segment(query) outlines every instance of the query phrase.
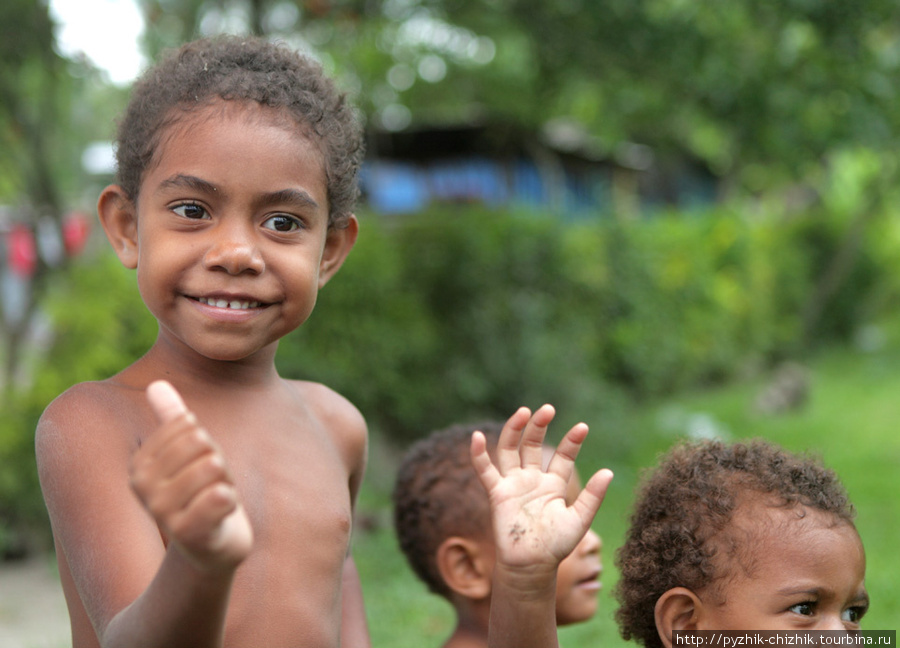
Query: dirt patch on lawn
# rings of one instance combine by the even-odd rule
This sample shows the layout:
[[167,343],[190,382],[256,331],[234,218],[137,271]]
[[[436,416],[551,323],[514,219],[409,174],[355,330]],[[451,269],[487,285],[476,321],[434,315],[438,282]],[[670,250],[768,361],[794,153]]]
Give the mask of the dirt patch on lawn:
[[55,556],[36,556],[20,561],[0,562],[0,646],[7,648],[65,648],[71,646],[71,641],[67,609],[56,570]]

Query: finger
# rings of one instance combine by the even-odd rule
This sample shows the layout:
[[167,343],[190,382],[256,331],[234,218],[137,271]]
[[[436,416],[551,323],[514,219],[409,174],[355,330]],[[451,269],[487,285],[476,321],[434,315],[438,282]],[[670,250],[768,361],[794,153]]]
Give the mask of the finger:
[[182,415],[189,412],[181,397],[172,385],[166,381],[162,380],[158,380],[150,384],[145,391],[149,402],[160,423],[166,423],[174,420],[178,418]]
[[497,462],[500,473],[504,475],[513,469],[521,467],[521,461],[519,450],[522,434],[531,418],[531,411],[526,407],[520,407],[507,421],[500,433],[497,446]]
[[601,469],[591,477],[585,487],[578,496],[572,506],[578,515],[585,530],[589,528],[604,499],[614,475],[610,469]]
[[[215,453],[216,449],[206,433],[198,428],[182,430],[176,424],[159,432],[159,436],[154,436],[131,457],[129,472],[131,485],[144,501],[148,501],[154,492],[163,490],[166,484],[192,463],[207,455]],[[166,436],[167,442],[161,445],[159,439]]]
[[572,474],[574,467],[575,461],[586,438],[589,431],[588,426],[584,423],[578,423],[569,430],[560,442],[548,465],[547,471],[557,474],[568,482]]
[[186,429],[170,436],[165,444],[160,445],[154,449],[152,461],[162,477],[171,478],[191,463],[206,454],[221,454],[221,450],[205,429],[195,425],[192,429]]
[[471,462],[476,473],[485,490],[489,492],[499,481],[501,477],[499,472],[491,460],[487,450],[487,443],[484,434],[479,431],[473,432],[470,449]]
[[208,453],[198,458],[180,471],[148,497],[147,507],[157,520],[187,507],[190,501],[200,493],[218,483],[233,486],[233,481],[221,455],[217,453]]
[[520,444],[520,459],[522,467],[536,467],[540,469],[543,465],[543,445],[548,426],[555,416],[555,410],[552,405],[545,404],[537,410],[527,423]]
[[208,545],[206,549],[215,549],[212,542],[226,517],[236,510],[239,505],[236,490],[232,486],[220,482],[212,485],[196,494],[183,510],[172,517],[169,530],[180,542],[189,544],[204,543]]

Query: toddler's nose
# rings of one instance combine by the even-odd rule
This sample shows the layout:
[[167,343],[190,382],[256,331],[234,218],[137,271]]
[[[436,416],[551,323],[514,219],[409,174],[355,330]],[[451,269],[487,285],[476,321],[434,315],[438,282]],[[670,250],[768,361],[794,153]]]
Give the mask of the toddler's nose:
[[577,551],[582,554],[599,554],[602,548],[602,540],[600,536],[591,529],[589,529],[578,545]]

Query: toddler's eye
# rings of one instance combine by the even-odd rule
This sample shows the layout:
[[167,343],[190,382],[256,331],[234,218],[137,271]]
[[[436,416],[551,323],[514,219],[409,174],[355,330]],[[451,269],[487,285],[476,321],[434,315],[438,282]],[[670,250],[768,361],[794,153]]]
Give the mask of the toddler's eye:
[[189,219],[203,219],[209,216],[206,211],[201,205],[193,203],[186,203],[175,206],[172,211],[179,215]]
[[867,609],[865,606],[855,606],[847,609],[842,612],[842,621],[852,623],[858,623],[866,613]]
[[814,601],[807,601],[791,606],[789,609],[790,611],[800,615],[807,616],[813,616],[815,612],[816,605]]
[[290,216],[282,214],[278,214],[266,219],[263,224],[263,227],[277,232],[291,232],[301,228],[301,224],[299,220]]

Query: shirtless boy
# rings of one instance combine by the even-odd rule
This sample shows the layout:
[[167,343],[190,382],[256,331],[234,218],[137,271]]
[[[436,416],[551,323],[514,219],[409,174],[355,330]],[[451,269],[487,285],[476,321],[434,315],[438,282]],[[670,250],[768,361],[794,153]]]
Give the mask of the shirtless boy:
[[[470,440],[474,431],[479,430],[485,435],[489,454],[496,458],[497,444],[503,425],[494,421],[476,425],[456,425],[433,433],[413,445],[404,456],[399,468],[393,493],[394,521],[399,544],[412,568],[432,592],[446,599],[454,607],[456,626],[442,648],[486,648],[488,644],[492,583],[496,554],[487,493],[479,482],[470,460]],[[587,621],[597,612],[602,567],[600,553],[602,544],[598,535],[589,529],[572,552],[559,564],[556,591],[556,621],[559,626]],[[573,503],[581,488],[577,473],[573,472],[566,495],[566,502]],[[545,447],[544,459],[550,461],[552,449]]]
[[359,226],[352,213],[361,154],[361,133],[352,110],[316,64],[283,47],[230,36],[187,45],[141,77],[119,128],[117,183],[104,189],[97,204],[102,226],[121,263],[136,271],[141,297],[160,325],[157,340],[143,358],[107,380],[73,386],[47,408],[37,428],[36,445],[40,478],[53,529],[61,579],[70,614],[74,648],[212,646],[284,648],[369,645],[358,577],[348,552],[355,500],[365,466],[368,431],[361,415],[347,400],[322,385],[280,378],[273,363],[279,339],[305,322],[320,290],[338,270],[354,244]]
[[[342,397],[322,385],[281,379],[273,363],[279,339],[302,324],[312,311],[318,290],[338,271],[354,244],[359,226],[352,213],[361,154],[361,133],[348,105],[317,65],[286,49],[253,39],[230,37],[188,44],[145,74],[138,83],[119,130],[117,183],[103,190],[97,207],[106,235],[124,266],[136,270],[141,297],[160,325],[157,339],[146,355],[108,380],[73,386],[47,407],[36,432],[38,468],[54,534],[61,579],[71,618],[73,648],[210,647],[327,648],[369,645],[358,577],[348,551],[355,499],[365,467],[367,432],[362,415]],[[565,497],[575,457],[588,429],[573,427],[546,469],[541,466],[541,443],[553,410],[545,407],[533,414],[523,408],[511,418],[501,437],[495,466],[477,433],[472,442],[472,460],[490,499],[498,552],[492,608],[492,648],[548,648],[555,644],[555,570],[589,528],[612,474],[601,470],[570,506]]]
[[854,510],[837,476],[813,459],[788,453],[771,443],[759,441],[729,444],[711,441],[676,446],[645,481],[637,499],[626,540],[616,558],[622,574],[616,590],[620,605],[617,616],[622,636],[650,648],[672,648],[674,631],[857,631],[870,603],[865,588],[865,551],[853,523]]

